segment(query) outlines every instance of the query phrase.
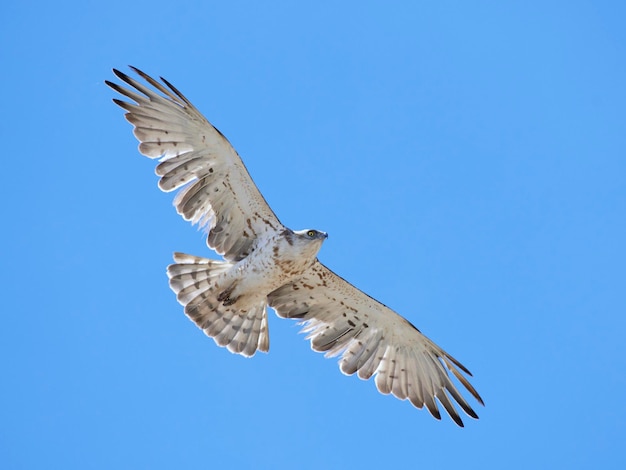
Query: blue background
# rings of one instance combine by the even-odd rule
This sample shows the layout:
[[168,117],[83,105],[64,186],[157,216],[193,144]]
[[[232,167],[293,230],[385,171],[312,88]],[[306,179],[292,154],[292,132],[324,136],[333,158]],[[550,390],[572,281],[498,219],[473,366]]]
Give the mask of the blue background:
[[[3,171],[2,288],[0,446],[1,468],[434,468],[624,468],[626,405],[625,295],[626,183],[626,5],[618,1],[478,2],[125,2],[4,2],[0,9]],[[271,352],[246,360],[217,347],[186,319],[168,286],[165,270],[174,250],[209,256],[201,234],[182,220],[171,206],[172,195],[158,192],[153,162],[137,154],[135,140],[103,81],[128,63],[169,79],[228,137],[243,158],[260,189],[283,222],[294,229],[311,227],[330,232],[319,259],[362,289],[398,311],[471,369],[487,407],[475,406],[481,418],[460,430],[447,417],[440,423],[405,402],[379,395],[373,383],[341,375],[334,361],[312,352],[293,322],[270,316]]]

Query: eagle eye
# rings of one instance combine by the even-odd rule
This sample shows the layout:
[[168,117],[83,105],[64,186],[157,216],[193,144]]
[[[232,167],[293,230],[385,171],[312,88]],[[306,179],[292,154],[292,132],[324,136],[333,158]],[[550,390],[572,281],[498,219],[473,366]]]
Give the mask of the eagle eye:
[[316,233],[314,230],[310,230],[307,232],[307,236],[311,238],[315,237]]

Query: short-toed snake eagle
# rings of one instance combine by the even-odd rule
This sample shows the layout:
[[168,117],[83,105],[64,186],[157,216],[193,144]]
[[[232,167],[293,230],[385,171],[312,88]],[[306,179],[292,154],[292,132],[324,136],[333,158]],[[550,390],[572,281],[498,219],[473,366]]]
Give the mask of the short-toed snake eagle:
[[340,356],[340,371],[349,375],[356,373],[362,380],[375,376],[375,384],[380,392],[408,400],[419,409],[425,406],[435,418],[441,419],[436,399],[458,425],[464,426],[452,399],[472,418],[478,417],[452,381],[448,371],[482,404],[482,399],[464,375],[471,375],[465,367],[424,335],[406,319],[353,286],[319,262],[316,256],[327,234],[313,229],[294,231],[284,226],[275,215],[253,182],[240,157],[225,137],[174,87],[164,79],[159,82],[137,69],[132,69],[148,83],[143,84],[115,69],[114,74],[133,89],[106,81],[110,87],[133,102],[113,100],[126,111],[126,118],[134,127],[134,134],[140,142],[139,151],[147,157],[160,159],[155,172],[160,176],[159,187],[167,192],[179,189],[174,205],[183,218],[206,229],[208,246],[224,258],[218,261],[180,253],[174,253],[174,263],[167,268],[170,284],[188,317],[219,345],[235,353],[250,357],[258,350],[269,351],[267,306],[272,307],[280,317],[300,320],[314,351],[326,352],[326,356]]

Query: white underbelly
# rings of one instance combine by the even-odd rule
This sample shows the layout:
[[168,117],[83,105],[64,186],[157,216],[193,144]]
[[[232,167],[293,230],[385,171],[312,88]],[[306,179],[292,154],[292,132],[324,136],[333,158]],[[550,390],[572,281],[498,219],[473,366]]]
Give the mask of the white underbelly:
[[284,246],[280,246],[276,249],[272,244],[268,244],[253,252],[246,258],[240,261],[227,273],[228,277],[234,280],[235,284],[232,294],[232,298],[237,298],[237,304],[258,302],[259,299],[267,297],[270,293],[288,283],[297,279],[308,269],[315,259],[315,255],[299,254],[283,250]]

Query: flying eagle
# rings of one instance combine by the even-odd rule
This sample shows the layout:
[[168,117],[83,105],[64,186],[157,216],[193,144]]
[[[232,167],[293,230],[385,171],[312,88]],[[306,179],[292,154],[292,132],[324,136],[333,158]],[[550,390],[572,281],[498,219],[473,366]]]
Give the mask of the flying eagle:
[[340,356],[339,366],[342,372],[366,380],[374,375],[379,392],[410,400],[417,409],[425,406],[436,419],[441,417],[435,398],[459,426],[464,425],[453,403],[453,399],[471,418],[479,418],[452,381],[449,370],[480,404],[484,402],[465,376],[471,374],[464,366],[425,336],[409,321],[355,287],[323,265],[316,256],[328,234],[314,229],[292,230],[281,223],[256,187],[241,159],[229,142],[176,88],[163,78],[159,82],[136,68],[131,67],[148,85],[142,83],[115,69],[114,74],[133,89],[106,80],[107,85],[135,103],[114,99],[115,103],[126,111],[125,117],[134,127],[134,134],[140,142],[139,151],[149,158],[160,158],[156,169],[161,190],[168,192],[180,189],[173,202],[178,212],[186,220],[207,230],[207,246],[222,256],[223,260],[213,260],[181,253],[174,253],[174,263],[167,268],[169,283],[188,317],[220,346],[247,357],[253,356],[257,350],[267,352],[269,348],[267,306],[272,307],[280,317],[296,319],[302,323],[313,350],[326,353],[327,357]]

